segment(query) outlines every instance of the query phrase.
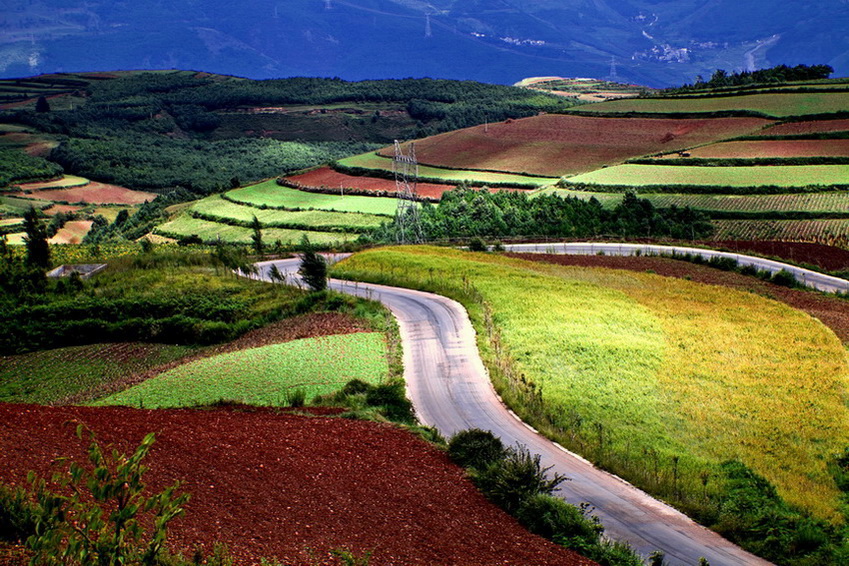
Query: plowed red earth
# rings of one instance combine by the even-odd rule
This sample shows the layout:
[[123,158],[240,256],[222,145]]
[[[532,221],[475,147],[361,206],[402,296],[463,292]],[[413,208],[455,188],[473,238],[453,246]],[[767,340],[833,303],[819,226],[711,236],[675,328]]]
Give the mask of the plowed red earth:
[[[619,163],[627,159],[654,153],[675,151],[753,132],[770,122],[754,118],[678,119],[632,118],[610,118],[558,115],[543,115],[478,126],[441,134],[414,142],[419,163],[462,169],[481,169],[551,176],[580,173]],[[385,156],[389,150],[381,150]]]
[[19,195],[25,198],[29,198],[73,203],[80,202],[96,204],[123,204],[134,205],[153,200],[157,195],[152,193],[137,191],[118,186],[96,182],[91,182],[83,186],[64,189],[47,189],[34,191],[30,194]]
[[[396,184],[393,180],[359,176],[351,176],[340,173],[328,167],[324,167],[299,175],[288,177],[289,180],[307,187],[339,189],[339,187],[356,189],[360,191],[396,193]],[[427,183],[417,183],[417,193],[423,197],[434,198],[440,198],[443,192],[452,189],[454,185],[447,185]]]
[[802,135],[806,134],[843,131],[849,131],[849,120],[844,119],[842,120],[830,120],[799,122],[792,122],[784,124],[780,124],[760,131],[756,135],[772,136],[785,135]]
[[[844,140],[794,140],[734,141],[714,144],[690,150],[691,156],[698,158],[765,158],[774,157],[778,158],[793,157],[849,157],[849,139]],[[678,154],[671,154],[667,157],[675,158]]]
[[570,266],[597,267],[645,272],[650,271],[663,276],[683,278],[702,283],[724,286],[744,291],[751,291],[779,301],[809,314],[819,320],[834,331],[844,344],[849,343],[849,301],[835,297],[802,290],[795,290],[765,282],[756,278],[670,258],[641,257],[588,256],[549,254],[511,254],[511,257]]
[[821,244],[796,242],[770,241],[719,240],[709,242],[710,247],[733,250],[739,252],[749,251],[759,255],[777,257],[799,263],[799,262],[817,266],[822,269],[829,271],[838,271],[849,270],[849,250]]
[[373,552],[370,565],[576,565],[593,563],[525,531],[513,519],[486,501],[444,454],[410,434],[392,426],[347,419],[285,415],[263,410],[173,410],[147,411],[125,408],[44,407],[27,405],[0,405],[0,481],[23,483],[29,469],[48,476],[53,459],[66,455],[83,462],[85,443],[75,437],[66,421],[79,420],[97,433],[102,442],[113,443],[123,452],[131,451],[149,431],[157,432],[157,440],[146,462],[150,469],[145,480],[156,491],[178,480],[184,480],[183,489],[191,494],[184,516],[173,522],[169,532],[170,547],[190,555],[196,544],[208,551],[217,540],[226,543],[239,564],[258,564],[261,557],[274,558],[288,564],[332,564],[327,551],[344,547],[358,554]]

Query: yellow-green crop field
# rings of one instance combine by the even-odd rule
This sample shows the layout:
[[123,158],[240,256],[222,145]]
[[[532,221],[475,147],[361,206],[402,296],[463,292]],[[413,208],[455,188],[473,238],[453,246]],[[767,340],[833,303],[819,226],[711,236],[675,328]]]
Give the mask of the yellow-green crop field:
[[801,187],[813,185],[849,185],[849,165],[806,165],[703,167],[689,166],[624,164],[598,170],[569,178],[568,183],[583,183],[599,185],[621,185],[637,187],[647,185],[688,185],[738,187],[769,186],[788,187]]
[[[475,183],[501,184],[532,188],[539,186],[545,186],[553,184],[557,179],[549,177],[536,177],[506,173],[448,169],[424,165],[418,165],[418,175],[420,180],[439,183],[458,183],[464,181]],[[373,153],[367,153],[342,159],[337,162],[343,166],[364,168],[392,172],[393,160]]]
[[[710,483],[720,462],[737,458],[770,481],[787,501],[828,520],[839,520],[838,491],[825,463],[849,444],[849,410],[845,403],[849,374],[848,354],[832,331],[805,313],[753,294],[645,273],[557,266],[452,250],[421,247],[379,249],[357,254],[333,268],[334,276],[429,289],[454,296],[465,303],[477,328],[481,349],[491,370],[497,358],[485,321],[483,302],[491,308],[493,324],[516,375],[524,375],[540,388],[550,426],[544,429],[560,441],[596,459],[635,462],[616,471],[649,489],[658,476],[669,476],[673,460],[680,478],[678,489],[700,492],[720,487]],[[495,383],[506,400],[511,400],[509,383]],[[525,419],[529,417],[527,407],[515,406]]]
[[790,91],[785,93],[768,93],[737,96],[711,97],[637,98],[615,100],[577,107],[571,110],[584,113],[620,113],[624,112],[643,113],[667,113],[716,112],[748,110],[779,118],[785,117],[842,112],[849,108],[849,92],[817,93],[795,92]]
[[149,408],[167,408],[206,405],[225,400],[254,405],[286,406],[289,394],[301,388],[310,400],[317,395],[331,393],[340,389],[350,380],[358,379],[375,384],[387,378],[389,370],[384,339],[382,333],[370,332],[308,338],[228,353],[202,359],[176,367],[126,390],[99,401],[96,405],[124,405]]

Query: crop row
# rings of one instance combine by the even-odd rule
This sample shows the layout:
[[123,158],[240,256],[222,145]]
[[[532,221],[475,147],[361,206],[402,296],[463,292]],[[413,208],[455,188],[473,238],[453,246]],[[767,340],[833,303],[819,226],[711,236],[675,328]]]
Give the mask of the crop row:
[[849,242],[849,220],[843,219],[820,219],[818,220],[718,220],[713,222],[716,227],[715,238],[721,240],[777,240],[811,242],[833,245],[846,246]]
[[315,210],[390,216],[394,215],[398,205],[398,200],[394,198],[380,197],[371,197],[335,194],[323,194],[301,191],[288,187],[283,186],[272,180],[247,187],[233,190],[225,193],[224,198],[229,201],[261,209],[263,208],[294,211]]
[[[214,243],[218,241],[243,244],[248,244],[252,242],[253,231],[249,228],[238,226],[232,226],[217,222],[212,222],[187,215],[182,215],[155,228],[154,233],[176,239],[181,239],[196,235],[205,243]],[[296,244],[300,242],[303,236],[307,235],[312,243],[319,245],[327,245],[349,241],[356,239],[359,235],[351,233],[281,229],[281,228],[262,229],[264,243],[271,244],[279,241],[283,244]]]

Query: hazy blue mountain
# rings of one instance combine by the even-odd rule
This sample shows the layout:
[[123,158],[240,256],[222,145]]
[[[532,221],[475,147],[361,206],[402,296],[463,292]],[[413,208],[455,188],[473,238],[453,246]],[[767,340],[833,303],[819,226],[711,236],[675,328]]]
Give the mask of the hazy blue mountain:
[[0,77],[14,77],[46,72],[157,68],[186,68],[258,78],[298,75],[337,76],[348,79],[425,76],[511,83],[528,76],[545,75],[607,77],[613,72],[622,80],[657,86],[683,83],[722,67],[730,71],[781,64],[830,63],[840,76],[849,74],[849,0],[528,0],[212,0],[0,0]]

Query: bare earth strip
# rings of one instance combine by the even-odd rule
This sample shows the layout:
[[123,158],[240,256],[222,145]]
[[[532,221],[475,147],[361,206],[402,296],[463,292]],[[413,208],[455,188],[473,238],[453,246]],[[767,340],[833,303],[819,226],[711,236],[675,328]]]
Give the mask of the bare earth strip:
[[[348,175],[335,171],[327,166],[298,175],[288,177],[287,180],[310,188],[323,188],[338,189],[342,195],[345,189],[354,189],[358,191],[366,191],[378,193],[396,193],[396,184],[394,180],[372,177]],[[428,183],[417,183],[416,188],[418,195],[425,197],[440,198],[443,192],[452,189],[453,185],[448,185]]]
[[[690,150],[691,157],[700,158],[717,158],[721,159],[748,158],[767,158],[774,157],[778,158],[795,157],[849,157],[849,139],[844,140],[775,140],[753,141],[735,141],[718,143]],[[677,154],[671,154],[667,157],[678,157]]]
[[29,195],[20,195],[26,198],[72,203],[111,204],[118,204],[137,205],[154,199],[157,195],[153,193],[132,190],[124,187],[96,182],[91,182],[83,186],[65,189],[47,189],[39,190]]

